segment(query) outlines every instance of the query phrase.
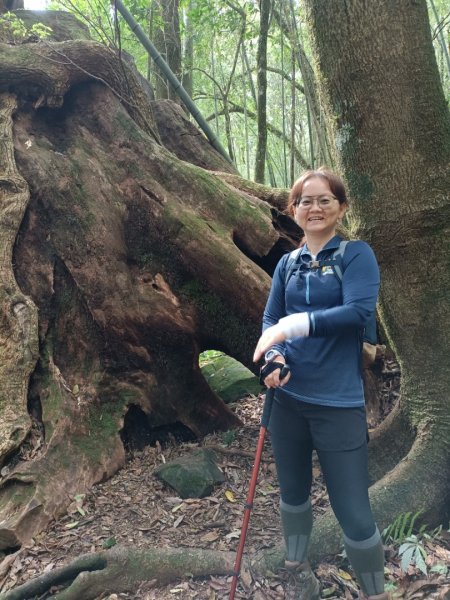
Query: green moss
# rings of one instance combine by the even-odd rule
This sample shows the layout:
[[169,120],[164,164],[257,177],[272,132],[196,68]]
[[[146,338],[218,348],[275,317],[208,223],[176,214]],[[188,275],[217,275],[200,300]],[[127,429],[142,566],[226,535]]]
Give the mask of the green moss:
[[263,389],[256,376],[239,362],[231,357],[221,354],[210,360],[200,368],[203,375],[211,388],[226,404],[235,401],[248,394],[258,395]]
[[4,487],[0,496],[0,511],[10,503],[16,506],[24,506],[33,497],[35,490],[35,486],[29,483],[14,482],[10,486]]
[[184,296],[186,300],[192,302],[196,308],[201,312],[204,329],[209,332],[211,339],[226,339],[229,345],[229,349],[233,348],[237,353],[245,354],[248,350],[249,345],[256,344],[259,333],[259,327],[252,322],[245,320],[233,311],[228,304],[212,291],[207,289],[197,280],[192,280],[180,288],[180,295]]
[[125,409],[127,405],[138,401],[138,393],[128,389],[122,390],[100,394],[100,406],[90,406],[87,412],[83,416],[86,426],[86,433],[71,438],[74,448],[87,457],[90,462],[95,462],[100,456],[104,454],[108,447],[115,444],[116,437],[118,434]]
[[221,224],[228,231],[233,228],[238,224],[242,225],[248,222],[248,226],[269,233],[271,228],[271,219],[267,219],[270,215],[270,208],[262,205],[257,206],[253,204],[239,194],[232,191],[224,182],[210,174],[204,170],[186,163],[182,167],[189,171],[188,175],[199,188],[199,193],[200,197],[211,198],[216,198],[217,206],[214,211],[217,216],[217,225]]
[[127,113],[118,110],[115,114],[115,124],[123,131],[127,134],[130,140],[137,142],[146,142],[147,139],[140,128],[136,124],[129,116]]

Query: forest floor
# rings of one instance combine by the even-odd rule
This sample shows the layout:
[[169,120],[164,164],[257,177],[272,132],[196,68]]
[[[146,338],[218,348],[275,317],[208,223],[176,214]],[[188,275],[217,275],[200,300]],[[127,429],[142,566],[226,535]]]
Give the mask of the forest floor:
[[[197,547],[236,551],[238,543],[258,433],[262,398],[247,397],[232,405],[244,425],[237,430],[206,436],[200,443],[172,443],[164,447],[158,445],[130,455],[125,468],[109,480],[94,487],[88,494],[76,497],[66,514],[19,551],[9,565],[7,572],[0,573],[0,590],[5,591],[55,567],[69,562],[80,554],[99,551],[117,544],[139,547]],[[395,590],[395,598],[406,600],[433,599],[450,600],[450,533],[446,530],[421,535],[418,542],[426,552],[426,575],[411,564],[404,573],[400,568],[399,544],[386,544],[386,581],[390,590]],[[216,488],[211,496],[201,499],[181,499],[154,476],[154,470],[162,463],[196,450],[199,446],[215,448],[226,482]],[[281,544],[281,538],[278,505],[279,496],[270,443],[266,442],[245,549],[249,553]],[[112,600],[220,600],[228,598],[231,578],[212,576],[207,578],[179,580],[163,588],[154,588],[151,583],[144,584],[134,593],[106,593],[98,598]],[[322,562],[314,568],[322,587],[322,599],[350,599],[357,597],[356,585],[345,557],[340,555],[331,562]],[[236,600],[282,600],[284,596],[282,574],[268,578],[240,580]],[[312,500],[315,515],[319,515],[328,509],[328,498],[318,465],[314,469]],[[389,377],[383,389],[385,410],[389,410],[389,404],[398,393]],[[35,600],[44,600],[50,594],[44,594]]]

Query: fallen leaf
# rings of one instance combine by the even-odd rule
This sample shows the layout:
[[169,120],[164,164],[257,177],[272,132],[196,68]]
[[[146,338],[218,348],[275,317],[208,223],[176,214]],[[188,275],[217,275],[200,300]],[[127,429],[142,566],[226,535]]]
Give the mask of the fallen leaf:
[[341,569],[339,569],[338,574],[341,578],[345,580],[350,581],[353,579],[351,575],[347,572]]
[[201,541],[207,542],[211,542],[215,541],[220,537],[220,533],[216,531],[211,531],[213,532],[209,532],[201,537]]
[[174,521],[173,528],[179,527],[177,526],[183,521],[184,517],[184,515],[180,515],[182,516],[179,516],[175,522]]

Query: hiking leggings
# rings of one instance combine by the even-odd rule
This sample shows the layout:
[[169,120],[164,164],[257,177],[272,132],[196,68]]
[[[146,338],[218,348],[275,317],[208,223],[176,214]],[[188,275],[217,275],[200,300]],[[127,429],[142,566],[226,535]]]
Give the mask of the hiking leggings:
[[[371,509],[368,494],[367,442],[356,448],[342,451],[316,449],[329,495],[330,503],[342,529],[347,537],[355,541],[367,540],[375,533],[376,526]],[[282,501],[292,506],[304,505],[310,495],[312,480],[312,461],[313,441],[310,436],[305,439],[304,428],[295,426],[296,415],[284,410],[277,410],[275,403],[269,427],[279,482]]]

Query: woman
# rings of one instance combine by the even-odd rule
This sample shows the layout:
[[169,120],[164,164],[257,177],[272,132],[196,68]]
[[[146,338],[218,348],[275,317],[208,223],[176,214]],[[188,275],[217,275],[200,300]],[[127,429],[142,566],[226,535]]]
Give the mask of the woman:
[[[254,360],[259,360],[265,354],[266,387],[277,388],[269,426],[279,481],[281,498],[280,507],[287,553],[286,568],[290,576],[285,598],[291,600],[313,600],[319,598],[319,585],[306,559],[312,524],[310,493],[312,478],[312,450],[316,450],[328,490],[331,505],[343,531],[346,552],[362,590],[361,599],[388,600],[388,595],[384,593],[384,555],[381,537],[373,517],[368,497],[367,436],[361,368],[362,336],[365,324],[374,312],[379,288],[379,271],[373,250],[363,241],[349,242],[341,259],[342,280],[334,274],[333,258],[342,241],[336,234],[337,223],[344,215],[348,206],[344,184],[336,175],[324,169],[306,172],[295,183],[290,193],[288,207],[304,234],[306,242],[299,251],[292,274],[287,281],[286,271],[289,255],[282,257],[274,273],[272,287],[263,317],[263,333],[255,349]],[[291,373],[280,382],[280,366],[288,362]]]

